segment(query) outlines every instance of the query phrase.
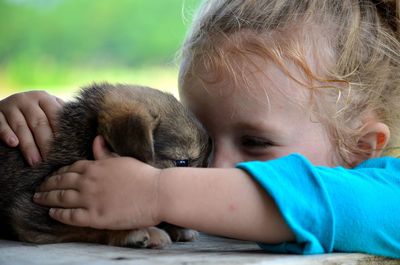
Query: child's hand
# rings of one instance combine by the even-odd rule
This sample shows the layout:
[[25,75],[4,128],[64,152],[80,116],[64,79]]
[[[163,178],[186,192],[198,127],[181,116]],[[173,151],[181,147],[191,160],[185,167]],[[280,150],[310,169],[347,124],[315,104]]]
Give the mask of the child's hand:
[[29,164],[33,165],[41,161],[42,157],[46,155],[49,144],[53,137],[53,133],[55,128],[56,114],[63,104],[62,100],[43,91],[31,91],[12,95],[0,101],[0,140],[12,147],[18,146]]
[[62,168],[41,185],[34,198],[35,203],[53,207],[50,211],[50,216],[55,219],[66,224],[101,229],[132,229],[157,225],[160,221],[158,217],[157,187],[160,170],[132,158],[124,157],[112,157],[105,148],[101,137],[97,137],[94,142],[93,147],[96,158],[102,160],[92,161],[79,161],[69,166]]

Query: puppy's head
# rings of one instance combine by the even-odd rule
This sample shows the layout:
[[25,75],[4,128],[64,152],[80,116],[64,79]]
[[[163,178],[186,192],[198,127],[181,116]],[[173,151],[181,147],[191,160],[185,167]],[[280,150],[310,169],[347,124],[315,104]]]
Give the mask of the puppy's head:
[[206,165],[209,149],[209,138],[202,126],[192,114],[179,102],[172,95],[153,89],[144,87],[119,85],[107,89],[99,114],[99,133],[104,136],[113,151],[123,156],[131,156],[159,168],[178,166],[188,166],[197,167]]

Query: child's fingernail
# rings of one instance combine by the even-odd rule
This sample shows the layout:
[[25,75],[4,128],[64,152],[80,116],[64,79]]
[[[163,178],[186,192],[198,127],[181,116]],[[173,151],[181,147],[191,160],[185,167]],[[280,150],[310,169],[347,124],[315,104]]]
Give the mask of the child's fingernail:
[[40,192],[39,194],[38,192],[34,194],[33,199],[36,200],[40,197]]
[[18,144],[18,140],[14,137],[10,137],[8,140],[8,144],[14,147]]
[[34,166],[40,163],[41,161],[41,159],[39,155],[35,155],[33,156],[29,159],[30,161],[30,165]]
[[49,215],[53,215],[55,213],[55,209],[54,208],[50,208],[49,211]]

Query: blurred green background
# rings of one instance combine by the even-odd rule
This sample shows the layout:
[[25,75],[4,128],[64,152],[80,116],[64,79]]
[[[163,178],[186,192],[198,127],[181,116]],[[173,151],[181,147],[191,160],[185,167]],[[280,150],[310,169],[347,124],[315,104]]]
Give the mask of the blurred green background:
[[178,64],[175,57],[200,0],[0,0],[0,99],[12,93],[35,89],[43,89],[63,98],[70,98],[81,87],[96,81],[106,81],[147,85],[176,93]]

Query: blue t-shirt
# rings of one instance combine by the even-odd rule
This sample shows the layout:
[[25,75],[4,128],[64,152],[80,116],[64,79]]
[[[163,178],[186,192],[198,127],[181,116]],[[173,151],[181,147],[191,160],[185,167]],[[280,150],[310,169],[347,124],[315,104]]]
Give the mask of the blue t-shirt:
[[304,156],[293,154],[288,156],[265,162],[256,161],[239,163],[237,167],[243,169],[250,174],[275,201],[284,219],[295,234],[296,242],[288,242],[274,245],[268,244],[258,244],[264,249],[271,252],[305,254],[316,254],[334,252],[361,252],[395,258],[400,258],[400,159],[385,157],[366,160],[353,169],[348,169],[341,167],[332,168],[320,166],[313,166]]

